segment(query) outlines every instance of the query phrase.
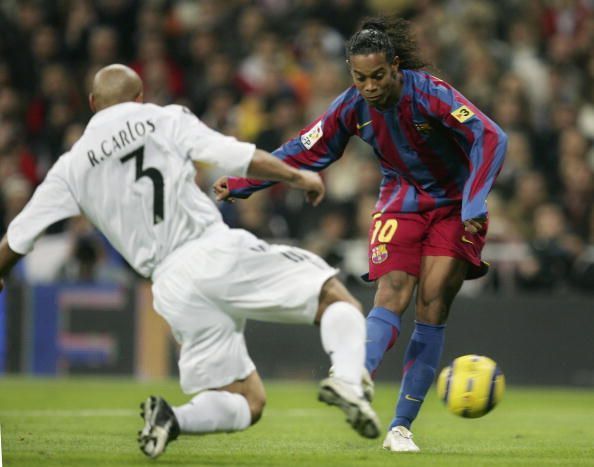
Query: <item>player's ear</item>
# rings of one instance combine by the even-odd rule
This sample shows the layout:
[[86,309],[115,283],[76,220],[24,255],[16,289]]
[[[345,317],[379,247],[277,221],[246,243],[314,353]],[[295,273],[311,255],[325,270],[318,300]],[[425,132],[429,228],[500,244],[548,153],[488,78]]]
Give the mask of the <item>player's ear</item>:
[[134,102],[141,103],[145,102],[144,101],[144,98],[143,91],[141,91],[134,100]]
[[89,106],[92,112],[95,113],[96,111],[96,107],[95,98],[93,94],[94,93],[90,93],[88,97]]
[[395,77],[396,76],[399,69],[400,61],[400,60],[399,56],[395,56],[393,59],[391,64],[390,65],[391,70],[392,72],[392,76]]

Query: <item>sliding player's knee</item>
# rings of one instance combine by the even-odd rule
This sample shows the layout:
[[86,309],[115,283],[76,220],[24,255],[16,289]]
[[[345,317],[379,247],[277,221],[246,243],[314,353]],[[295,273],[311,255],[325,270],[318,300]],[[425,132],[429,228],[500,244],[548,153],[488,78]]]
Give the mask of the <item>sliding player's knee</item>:
[[354,306],[358,310],[362,312],[363,308],[361,304],[346,288],[337,278],[331,278],[324,284],[320,293],[319,304],[319,315],[321,316],[327,307],[336,302],[346,302]]
[[248,405],[250,413],[251,420],[250,424],[253,425],[261,418],[266,402],[266,394],[264,386],[257,370],[254,370],[248,377],[243,380],[239,380],[219,389],[238,394],[244,397]]
[[257,393],[251,393],[246,397],[250,411],[251,417],[251,425],[255,424],[259,421],[263,414],[264,408],[266,404],[266,397],[264,392],[259,392]]
[[358,312],[363,313],[363,308],[361,304],[346,288],[337,278],[330,278],[323,286],[319,298],[319,304],[314,323],[319,324],[322,317],[328,307],[335,303],[342,302],[348,303],[358,311]]

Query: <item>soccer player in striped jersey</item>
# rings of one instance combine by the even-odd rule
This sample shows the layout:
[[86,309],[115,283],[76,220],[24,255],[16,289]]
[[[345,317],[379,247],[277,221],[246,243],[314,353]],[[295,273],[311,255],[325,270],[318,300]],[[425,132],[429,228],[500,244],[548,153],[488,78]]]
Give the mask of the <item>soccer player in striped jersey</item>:
[[[401,388],[394,417],[383,444],[384,448],[396,452],[420,450],[413,441],[410,428],[434,379],[443,348],[445,327],[451,305],[464,280],[480,277],[486,273],[487,266],[479,256],[484,245],[488,222],[486,198],[504,161],[507,138],[502,130],[451,85],[423,70],[426,65],[421,59],[407,22],[395,17],[368,18],[346,44],[347,62],[354,85],[336,98],[323,115],[274,152],[277,157],[295,167],[320,171],[340,158],[349,139],[355,135],[370,145],[379,160],[383,177],[369,232],[369,271],[365,278],[378,282],[374,305],[367,317],[366,369],[373,375],[387,350],[392,347],[400,332],[400,320],[416,289],[415,328],[406,350]],[[274,183],[243,178],[223,177],[214,184],[218,199],[243,198]]]

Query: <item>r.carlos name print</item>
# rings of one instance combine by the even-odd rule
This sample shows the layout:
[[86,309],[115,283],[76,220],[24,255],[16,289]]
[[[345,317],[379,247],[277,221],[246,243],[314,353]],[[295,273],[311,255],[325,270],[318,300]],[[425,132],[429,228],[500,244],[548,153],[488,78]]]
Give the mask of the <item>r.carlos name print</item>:
[[144,138],[147,133],[153,133],[156,128],[154,123],[149,119],[142,121],[131,122],[127,121],[125,127],[116,132],[110,137],[102,140],[96,148],[86,151],[92,168],[98,165],[103,161],[110,158],[116,153],[118,153],[132,145],[137,141]]

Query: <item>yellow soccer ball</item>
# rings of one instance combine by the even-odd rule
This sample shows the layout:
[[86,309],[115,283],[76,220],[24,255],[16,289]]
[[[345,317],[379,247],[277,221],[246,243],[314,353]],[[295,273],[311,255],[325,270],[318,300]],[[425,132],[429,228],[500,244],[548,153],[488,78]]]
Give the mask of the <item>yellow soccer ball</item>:
[[477,418],[489,413],[501,400],[505,390],[505,378],[495,361],[485,356],[473,355],[464,355],[453,360],[451,364],[443,369],[438,377],[437,386],[438,395],[451,413],[466,418]]

